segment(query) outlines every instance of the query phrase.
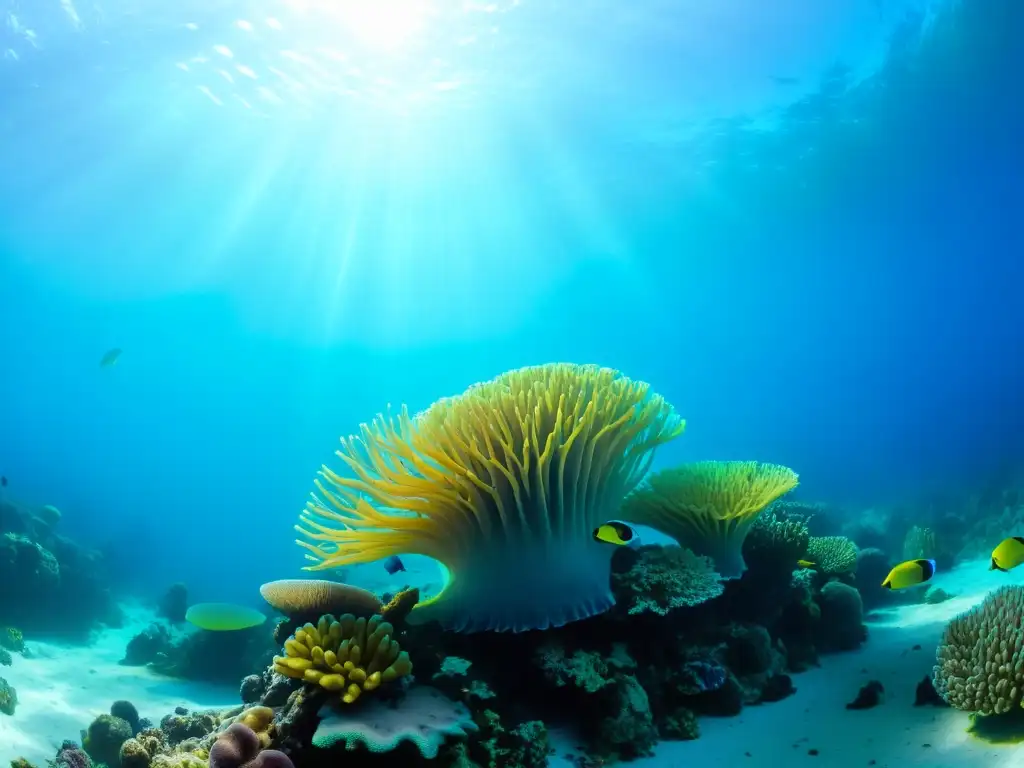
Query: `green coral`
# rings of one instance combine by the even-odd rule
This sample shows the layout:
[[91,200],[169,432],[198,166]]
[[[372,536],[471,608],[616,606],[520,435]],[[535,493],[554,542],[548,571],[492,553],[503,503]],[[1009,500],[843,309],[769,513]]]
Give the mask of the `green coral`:
[[936,653],[937,663],[933,670],[933,680],[936,691],[952,706],[967,712],[989,715],[1018,711],[1024,698],[1024,587],[1014,585],[1003,587],[989,594],[981,604],[953,618],[946,627]]
[[22,633],[19,629],[11,627],[7,627],[0,631],[0,647],[14,652],[23,652],[25,648],[24,638]]
[[809,541],[809,533],[806,519],[780,510],[777,503],[761,514],[751,528],[744,543],[743,553],[749,567],[754,570],[765,570],[770,569],[789,570],[806,555]]
[[837,576],[851,573],[856,569],[858,549],[852,540],[843,536],[831,536],[815,537],[809,537],[807,552],[807,559],[817,564],[821,572],[829,576]]
[[547,731],[544,723],[538,720],[525,722],[511,729],[506,729],[502,723],[498,714],[491,710],[485,710],[480,717],[483,733],[487,738],[482,739],[472,750],[475,762],[469,756],[469,750],[463,750],[462,762],[455,761],[456,766],[478,766],[482,768],[541,768],[547,765],[551,750]]
[[95,761],[111,766],[118,766],[121,746],[133,736],[131,725],[122,718],[107,714],[103,714],[97,717],[90,725],[82,741],[84,751]]
[[677,546],[651,546],[638,548],[636,558],[627,572],[613,574],[613,586],[617,599],[628,606],[628,614],[651,612],[663,616],[677,608],[695,606],[720,596],[723,591],[720,576],[713,569],[713,563],[709,558],[696,555],[688,549]]
[[13,658],[10,652],[4,648],[0,647],[0,666],[11,666],[13,663]]
[[699,724],[695,712],[685,707],[679,707],[665,716],[659,724],[659,731],[662,737],[669,740],[693,740],[699,738],[700,734]]
[[595,693],[612,682],[608,665],[600,654],[592,651],[577,650],[570,657],[564,647],[555,643],[548,643],[538,649],[535,658],[537,664],[548,680],[556,686],[561,687],[571,684],[587,693]]
[[13,717],[18,702],[16,690],[4,679],[0,677],[0,712]]

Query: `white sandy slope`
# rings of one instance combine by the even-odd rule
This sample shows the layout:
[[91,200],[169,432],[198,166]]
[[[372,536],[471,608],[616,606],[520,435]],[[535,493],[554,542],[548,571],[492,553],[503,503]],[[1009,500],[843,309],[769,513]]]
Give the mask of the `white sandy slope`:
[[[735,718],[701,718],[701,738],[690,742],[662,742],[654,756],[629,763],[636,768],[672,768],[688,766],[738,766],[756,768],[803,765],[833,768],[926,768],[990,768],[1024,765],[1024,746],[987,744],[967,735],[968,715],[952,708],[913,707],[916,684],[932,671],[937,643],[947,620],[981,601],[987,593],[1001,585],[1024,583],[1024,568],[1008,574],[988,571],[988,561],[963,564],[947,574],[939,574],[933,582],[958,597],[941,604],[904,606],[871,616],[868,641],[859,651],[825,656],[820,667],[793,677],[797,692],[781,702],[746,708]],[[872,679],[880,680],[885,689],[884,703],[872,709],[853,711],[845,709],[863,684]],[[558,757],[551,764],[560,768],[572,765],[564,756],[571,749],[571,738],[557,738]]]
[[6,767],[11,759],[21,756],[38,765],[45,765],[64,739],[79,740],[81,731],[98,715],[107,712],[113,700],[126,699],[134,703],[142,716],[157,721],[176,707],[200,708],[233,706],[239,703],[238,690],[177,680],[158,675],[144,667],[127,667],[118,664],[131,637],[152,620],[152,614],[130,609],[125,628],[100,632],[89,646],[68,646],[28,640],[29,658],[14,653],[13,666],[0,666],[0,675],[16,688],[19,702],[13,718],[0,713],[0,766]]

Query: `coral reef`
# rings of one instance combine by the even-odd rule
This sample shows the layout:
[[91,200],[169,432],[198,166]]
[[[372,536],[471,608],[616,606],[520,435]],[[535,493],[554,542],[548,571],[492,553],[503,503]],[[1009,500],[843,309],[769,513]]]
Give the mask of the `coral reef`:
[[854,573],[857,565],[857,547],[854,542],[843,536],[811,536],[808,541],[807,554],[807,559],[815,563],[823,574],[830,576],[841,576]]
[[274,672],[319,686],[328,691],[341,693],[341,702],[348,704],[354,703],[365,691],[372,691],[384,684],[391,683],[411,673],[412,667],[409,656],[392,637],[394,628],[378,615],[367,618],[346,614],[336,619],[331,614],[321,617],[317,626],[307,623],[284,643],[285,656],[274,656]]
[[620,503],[646,473],[655,448],[682,433],[684,425],[668,403],[644,385],[609,369],[563,363],[518,369],[472,387],[460,396],[442,399],[414,418],[404,408],[398,416],[382,416],[362,428],[360,436],[344,439],[338,454],[356,477],[344,477],[325,467],[317,484],[319,495],[310,502],[297,528],[316,570],[382,559],[395,554],[416,553],[432,557],[448,569],[448,582],[439,596],[419,604],[408,621],[438,621],[447,628],[464,631],[545,629],[595,615],[612,607],[608,567],[613,548],[592,539],[590,532],[616,515]]
[[856,564],[856,585],[860,593],[866,609],[892,602],[894,598],[893,592],[881,586],[887,575],[896,563],[881,549],[871,547],[858,550]]
[[0,713],[10,716],[14,715],[18,701],[16,689],[8,683],[4,678],[0,677]]
[[82,741],[83,748],[92,760],[111,766],[118,765],[121,746],[134,735],[130,724],[122,718],[108,714],[104,714],[95,718],[84,735]]
[[809,535],[806,519],[786,510],[782,502],[777,502],[768,507],[755,521],[749,530],[743,546],[743,556],[750,569],[760,573],[772,571],[790,573],[800,559],[804,558],[807,552]]
[[863,623],[863,606],[860,594],[854,587],[837,581],[826,583],[817,599],[822,618],[818,624],[816,647],[824,651],[844,651],[856,649],[867,638],[867,631]]
[[[103,558],[98,552],[85,549],[70,539],[54,532],[60,514],[53,506],[33,510],[8,500],[0,502],[0,583],[18,586],[0,594],[0,616],[29,632],[59,631],[63,635],[86,635],[98,622],[117,627],[121,621],[121,613],[110,592],[111,580],[105,570]],[[30,594],[33,600],[23,599]]]
[[629,614],[651,612],[664,616],[672,609],[697,605],[718,597],[723,591],[719,576],[713,569],[713,563],[709,558],[697,556],[689,550],[678,546],[649,546],[636,550],[636,559],[626,572],[613,574],[613,592],[626,606]]
[[182,583],[177,583],[170,586],[159,603],[158,615],[172,623],[179,624],[185,621],[188,607],[188,594],[186,585]]
[[989,594],[982,603],[952,619],[947,626],[937,649],[937,663],[933,671],[934,688],[946,702],[959,709],[983,715],[1003,714],[1019,708],[1024,698],[1024,631],[1021,624],[1024,617],[1024,586],[1003,586]]
[[623,504],[621,515],[626,520],[655,528],[700,555],[711,558],[718,573],[725,579],[739,578],[747,568],[742,552],[744,540],[758,516],[766,506],[798,485],[797,474],[786,467],[755,462],[724,462],[706,461],[682,466],[652,474]]

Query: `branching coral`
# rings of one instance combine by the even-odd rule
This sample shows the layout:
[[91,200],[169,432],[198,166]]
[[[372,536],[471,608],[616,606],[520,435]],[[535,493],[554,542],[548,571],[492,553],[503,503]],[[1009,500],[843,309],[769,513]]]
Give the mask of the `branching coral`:
[[741,547],[750,528],[763,508],[798,485],[798,475],[784,466],[752,462],[719,462],[709,461],[685,465],[654,474],[626,500],[620,516],[629,521],[650,526],[676,539],[679,544],[713,560],[717,571],[725,578],[738,578],[746,569]]
[[370,691],[411,673],[412,666],[407,653],[401,650],[398,642],[392,639],[393,627],[378,616],[356,619],[352,614],[345,614],[337,620],[331,615],[322,616],[317,627],[308,622],[284,643],[285,656],[274,656],[274,670],[283,675],[319,685],[329,691],[342,693],[342,703],[353,703],[365,691]]
[[697,556],[689,550],[678,546],[654,546],[641,548],[637,559],[627,572],[614,574],[613,579],[616,595],[628,594],[628,613],[633,614],[652,612],[663,616],[675,608],[695,606],[718,596],[724,591],[719,576],[713,569],[713,563],[709,558]]
[[827,575],[842,575],[855,571],[857,564],[857,556],[858,550],[854,542],[844,536],[825,536],[821,537],[810,537],[807,549],[807,559],[816,563],[821,572]]
[[953,618],[947,626],[937,649],[937,664],[932,671],[935,690],[951,705],[964,711],[986,715],[1006,713],[1021,706],[1024,699],[1024,587],[1014,585],[1003,587],[989,594],[981,604]]
[[438,619],[446,628],[466,631],[543,629],[601,613],[614,603],[608,586],[612,547],[592,540],[592,530],[616,514],[620,503],[647,472],[655,448],[683,432],[684,424],[671,407],[645,383],[633,381],[611,369],[567,364],[554,364],[518,369],[472,387],[460,396],[441,400],[419,415],[379,416],[356,437],[344,439],[338,455],[355,477],[344,477],[325,467],[298,528],[315,570],[366,562],[404,553],[422,553],[445,565],[449,581],[440,595],[419,605],[408,617],[411,622]]

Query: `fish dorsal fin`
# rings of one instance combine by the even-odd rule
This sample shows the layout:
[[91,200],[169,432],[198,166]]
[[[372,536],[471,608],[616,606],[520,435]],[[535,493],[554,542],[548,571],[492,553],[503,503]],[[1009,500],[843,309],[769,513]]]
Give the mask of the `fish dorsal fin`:
[[1013,539],[1019,543],[1024,544],[1024,537],[1014,536]]
[[927,580],[933,576],[935,572],[935,566],[933,561],[925,559],[921,559],[914,562],[921,568],[922,572],[923,580]]

